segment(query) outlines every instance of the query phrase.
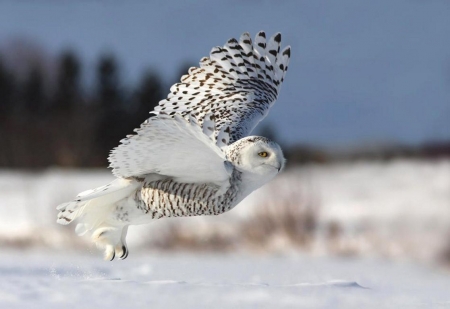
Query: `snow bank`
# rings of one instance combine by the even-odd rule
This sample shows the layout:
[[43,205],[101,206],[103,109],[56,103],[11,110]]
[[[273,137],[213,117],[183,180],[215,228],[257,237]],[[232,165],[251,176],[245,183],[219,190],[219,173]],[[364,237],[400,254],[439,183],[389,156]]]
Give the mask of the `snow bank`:
[[[158,220],[153,224],[130,229],[130,251],[157,247],[169,249],[247,249],[287,251],[303,248],[317,254],[361,255],[418,258],[422,260],[433,260],[439,258],[449,249],[448,238],[450,234],[450,160],[429,161],[398,160],[389,162],[361,162],[306,166],[286,171],[272,182],[254,193],[229,213],[216,217],[183,218]],[[114,177],[106,170],[71,170],[51,169],[40,172],[12,171],[5,170],[0,172],[0,240],[2,244],[29,246],[41,244],[57,248],[65,248],[86,244],[86,240],[74,237],[73,226],[63,227],[55,223],[57,205],[71,199],[79,192],[108,183]]]

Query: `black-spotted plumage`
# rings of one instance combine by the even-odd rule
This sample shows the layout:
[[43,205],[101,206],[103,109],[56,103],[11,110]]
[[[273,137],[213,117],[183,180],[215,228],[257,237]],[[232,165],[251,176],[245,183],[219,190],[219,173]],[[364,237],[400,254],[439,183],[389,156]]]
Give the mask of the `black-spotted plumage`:
[[231,39],[222,47],[214,47],[209,56],[201,59],[199,68],[191,68],[188,75],[183,76],[180,83],[173,85],[168,96],[153,112],[156,116],[149,118],[135,132],[122,140],[119,146],[112,150],[109,159],[113,174],[118,178],[108,185],[82,193],[72,201],[58,206],[58,223],[67,224],[79,218],[76,232],[81,235],[88,233],[96,244],[105,249],[105,258],[111,260],[116,256],[124,259],[128,254],[126,236],[129,225],[148,223],[158,218],[205,215],[218,215],[231,209],[250,193],[272,179],[284,167],[284,159],[280,146],[264,137],[248,136],[257,123],[264,118],[275,101],[287,70],[290,56],[290,46],[280,51],[281,36],[278,32],[267,41],[264,32],[258,32],[253,43],[248,33],[244,33],[239,40]]
[[[222,195],[217,195],[218,188],[207,184],[185,183],[180,183],[170,179],[152,182],[144,182],[142,188],[136,192],[134,198],[137,206],[143,214],[148,214],[153,219],[159,219],[165,217],[177,217],[207,215],[219,215],[233,208],[237,203],[240,196],[241,173],[235,169],[230,180],[231,185]],[[125,211],[121,211],[116,213],[120,216]]]
[[277,33],[266,42],[266,34],[261,31],[256,35],[254,45],[249,34],[244,32],[239,41],[231,39],[222,47],[213,48],[209,57],[202,58],[200,62],[200,68],[191,68],[188,75],[183,76],[180,83],[173,85],[167,98],[161,101],[155,109],[156,114],[163,112],[169,114],[178,113],[184,116],[192,113],[202,125],[205,115],[212,113],[216,118],[216,135],[224,125],[230,127],[230,144],[249,134],[253,129],[266,115],[269,109],[275,101],[287,70],[290,57],[290,46],[280,52],[281,34]]

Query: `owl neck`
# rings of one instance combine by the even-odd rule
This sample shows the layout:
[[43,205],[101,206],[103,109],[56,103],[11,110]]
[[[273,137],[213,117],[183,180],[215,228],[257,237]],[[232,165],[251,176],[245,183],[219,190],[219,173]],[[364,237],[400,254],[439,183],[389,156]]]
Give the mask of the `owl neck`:
[[240,188],[241,200],[250,194],[254,191],[262,186],[271,180],[272,178],[269,179],[258,174],[246,171],[244,172],[239,172],[240,174],[241,181]]

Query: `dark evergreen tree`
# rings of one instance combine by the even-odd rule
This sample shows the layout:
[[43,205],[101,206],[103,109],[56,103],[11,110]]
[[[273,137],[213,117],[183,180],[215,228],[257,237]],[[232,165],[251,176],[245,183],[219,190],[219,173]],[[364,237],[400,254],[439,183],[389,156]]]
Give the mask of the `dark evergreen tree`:
[[114,56],[110,55],[103,55],[100,59],[97,68],[97,98],[102,108],[110,109],[114,109],[119,108],[122,100],[122,96],[121,89],[119,81],[119,72],[117,62]]
[[81,66],[78,58],[73,51],[64,51],[60,57],[59,62],[58,74],[56,84],[56,90],[54,100],[54,108],[60,111],[70,112],[79,103],[81,98],[80,79]]
[[1,57],[0,60],[0,144],[3,147],[0,147],[0,167],[5,166],[10,166],[12,161],[11,156],[11,137],[8,118],[9,118],[12,112],[13,106],[13,99],[15,88],[14,80],[13,76],[6,68],[3,64]]
[[28,75],[23,85],[21,98],[27,114],[35,115],[34,114],[42,111],[45,103],[45,94],[43,78],[43,73],[41,69],[38,65],[33,65],[30,70]]
[[124,94],[120,84],[119,72],[117,63],[114,57],[110,55],[103,55],[100,59],[97,68],[97,83],[96,96],[99,108],[98,110],[99,118],[98,127],[96,135],[96,143],[99,148],[99,157],[105,158],[104,161],[106,165],[106,158],[110,150],[119,144],[119,141],[127,135],[131,133],[133,128],[130,128],[130,116],[123,103]]
[[150,112],[157,106],[159,102],[163,97],[162,91],[162,87],[160,79],[156,74],[148,70],[143,76],[136,94],[136,105],[134,109],[133,116],[133,121],[136,127],[137,126],[150,116]]
[[7,117],[11,113],[13,106],[13,98],[15,90],[15,81],[14,77],[7,69],[3,64],[1,57],[0,59],[0,119]]

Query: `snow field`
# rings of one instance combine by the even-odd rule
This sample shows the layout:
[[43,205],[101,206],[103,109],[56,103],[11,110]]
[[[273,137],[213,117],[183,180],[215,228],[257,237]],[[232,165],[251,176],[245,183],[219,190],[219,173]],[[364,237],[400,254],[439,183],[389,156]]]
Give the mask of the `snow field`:
[[0,307],[5,308],[72,308],[109,308],[114,307],[137,308],[335,308],[381,308],[417,307],[429,308],[449,306],[450,302],[450,278],[424,267],[406,263],[394,263],[376,259],[353,259],[315,258],[300,255],[263,257],[255,255],[149,254],[138,254],[125,261],[106,262],[99,259],[96,254],[64,254],[45,251],[9,251],[0,253],[3,264],[0,268]]
[[[448,247],[450,220],[450,160],[427,161],[397,160],[388,162],[361,162],[306,166],[286,171],[275,180],[250,196],[232,211],[221,216],[159,220],[153,224],[130,229],[130,255],[126,261],[104,262],[99,251],[85,239],[76,237],[72,226],[63,227],[56,224],[56,205],[72,198],[81,191],[105,184],[113,179],[108,171],[70,170],[53,169],[40,172],[0,171],[0,180],[0,308],[67,308],[148,308],[393,308],[406,307],[437,308],[450,306],[450,274],[432,265],[437,262],[448,266],[448,260],[441,260]],[[215,247],[207,247],[211,243],[220,243]]]
[[[274,252],[286,252],[301,247],[319,255],[336,254],[412,258],[429,262],[438,261],[450,246],[448,239],[450,232],[450,160],[425,161],[407,160],[397,160],[388,162],[360,162],[305,166],[286,171],[269,184],[255,192],[229,213],[215,217],[164,219],[149,225],[130,228],[130,241],[131,251],[136,248],[184,249],[188,248],[214,250],[229,249],[233,251],[243,249]],[[79,192],[108,183],[114,177],[106,170],[71,170],[52,169],[40,172],[19,172],[4,170],[0,172],[0,244],[26,246],[43,245],[49,247],[65,249],[87,243],[86,239],[75,237],[73,226],[63,227],[55,223],[56,205],[73,198]]]

